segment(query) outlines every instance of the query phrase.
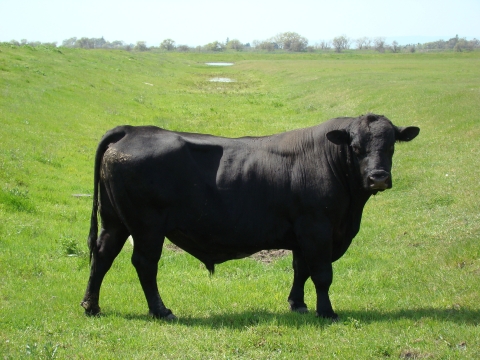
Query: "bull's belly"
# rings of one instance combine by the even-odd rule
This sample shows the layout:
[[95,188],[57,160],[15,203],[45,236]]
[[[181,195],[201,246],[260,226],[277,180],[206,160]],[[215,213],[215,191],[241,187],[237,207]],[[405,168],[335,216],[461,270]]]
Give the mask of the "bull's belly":
[[297,244],[293,232],[288,231],[275,238],[267,236],[262,238],[254,234],[248,235],[231,234],[207,233],[197,233],[190,231],[184,231],[179,229],[175,229],[167,234],[167,238],[173,243],[206,264],[208,263],[217,264],[230,260],[244,258],[262,250],[277,249],[284,249],[293,250],[297,249]]

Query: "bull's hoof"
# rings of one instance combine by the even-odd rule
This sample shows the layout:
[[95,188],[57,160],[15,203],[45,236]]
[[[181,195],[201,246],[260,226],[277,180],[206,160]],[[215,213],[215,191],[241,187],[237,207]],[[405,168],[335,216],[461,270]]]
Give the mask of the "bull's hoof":
[[290,309],[292,312],[301,313],[299,314],[304,314],[308,313],[308,308],[306,307],[292,307],[291,305]]
[[172,313],[168,315],[167,316],[162,318],[163,319],[167,321],[174,321],[179,319]]
[[149,313],[150,316],[157,319],[161,319],[167,321],[174,321],[178,319],[169,309],[166,309],[167,311],[160,313],[153,313],[151,310]]
[[293,300],[289,300],[290,309],[292,312],[296,312],[302,314],[308,313],[308,308],[306,304],[296,305],[295,304]]
[[304,307],[298,307],[300,308],[295,308],[293,309],[291,308],[289,309],[297,313],[302,314],[307,314],[308,312],[308,308]]
[[91,302],[86,301],[82,301],[80,305],[85,309],[85,315],[90,316],[98,316],[100,313],[100,307],[97,305],[89,303]]
[[318,317],[320,317],[326,319],[332,320],[333,322],[337,322],[339,319],[337,314],[333,312],[331,312],[319,313],[317,310],[316,315]]

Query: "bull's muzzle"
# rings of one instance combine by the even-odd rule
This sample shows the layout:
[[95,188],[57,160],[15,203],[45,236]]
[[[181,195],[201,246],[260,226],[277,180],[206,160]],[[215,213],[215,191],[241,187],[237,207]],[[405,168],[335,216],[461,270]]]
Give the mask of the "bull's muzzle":
[[371,190],[375,190],[379,191],[384,190],[391,188],[391,177],[389,173],[385,171],[376,171],[369,174],[368,179],[368,186]]

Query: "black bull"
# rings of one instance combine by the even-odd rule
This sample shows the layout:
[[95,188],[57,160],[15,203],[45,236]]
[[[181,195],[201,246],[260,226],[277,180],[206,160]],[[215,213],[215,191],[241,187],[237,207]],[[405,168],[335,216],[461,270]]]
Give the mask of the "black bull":
[[[88,242],[91,254],[91,273],[82,305],[87,314],[94,315],[101,311],[98,302],[102,280],[130,234],[134,240],[132,262],[138,274],[151,315],[169,320],[176,318],[161,300],[157,285],[157,269],[165,237],[204,263],[212,273],[215,265],[231,259],[243,258],[264,249],[290,249],[293,253],[294,278],[288,301],[292,310],[306,313],[307,307],[304,301],[304,284],[310,276],[317,293],[317,315],[327,318],[336,318],[328,293],[333,278],[332,263],[342,256],[359,230],[363,208],[369,197],[392,186],[391,168],[395,141],[411,141],[420,132],[418,127],[395,127],[385,116],[370,114],[356,118],[336,118],[316,126],[264,137],[223,138],[207,135],[167,131],[156,127],[121,126],[107,132],[99,144],[95,159],[93,208]],[[97,213],[99,209],[102,228],[98,237]]]

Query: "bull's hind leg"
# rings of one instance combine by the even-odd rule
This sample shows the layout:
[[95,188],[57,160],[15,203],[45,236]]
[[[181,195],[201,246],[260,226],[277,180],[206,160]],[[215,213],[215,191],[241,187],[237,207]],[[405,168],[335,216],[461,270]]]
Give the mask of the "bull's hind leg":
[[81,306],[85,308],[85,313],[89,315],[96,315],[100,312],[99,299],[100,288],[105,275],[110,268],[114,260],[118,255],[127,239],[130,234],[125,226],[119,218],[108,197],[105,187],[101,184],[100,191],[101,204],[100,213],[102,220],[102,229],[97,239],[89,244],[91,253],[91,266],[90,275],[86,291]]
[[132,263],[136,269],[143,290],[148,304],[150,315],[157,318],[162,318],[168,320],[172,320],[177,319],[170,310],[166,308],[161,298],[158,290],[157,281],[158,262],[160,259],[164,240],[164,236],[159,236],[158,233],[152,233],[149,235],[146,234],[134,236],[134,249],[132,257]]
[[88,315],[96,315],[100,313],[99,298],[100,288],[105,275],[110,268],[114,260],[121,250],[129,234],[128,230],[120,223],[115,224],[114,226],[110,223],[108,227],[103,229],[102,230],[97,240],[96,245],[92,251],[91,268],[90,275],[86,291],[81,306],[85,308],[85,313]]
[[310,276],[310,272],[307,264],[301,252],[299,251],[293,251],[293,257],[292,264],[294,272],[294,278],[292,288],[288,300],[291,310],[301,313],[305,313],[309,311],[304,301],[304,287],[307,280]]

